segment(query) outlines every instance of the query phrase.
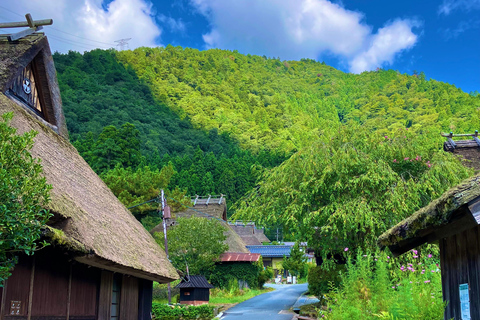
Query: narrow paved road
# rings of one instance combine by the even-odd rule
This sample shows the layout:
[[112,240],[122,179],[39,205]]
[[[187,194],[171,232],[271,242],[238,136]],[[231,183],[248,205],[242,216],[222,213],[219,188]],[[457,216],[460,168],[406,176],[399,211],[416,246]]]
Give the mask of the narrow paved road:
[[227,310],[220,319],[225,320],[238,320],[242,319],[253,320],[290,320],[293,318],[293,314],[279,314],[280,311],[289,309],[295,303],[299,296],[307,290],[307,284],[299,284],[295,285],[270,285],[277,290],[271,292],[265,293],[237,305]]

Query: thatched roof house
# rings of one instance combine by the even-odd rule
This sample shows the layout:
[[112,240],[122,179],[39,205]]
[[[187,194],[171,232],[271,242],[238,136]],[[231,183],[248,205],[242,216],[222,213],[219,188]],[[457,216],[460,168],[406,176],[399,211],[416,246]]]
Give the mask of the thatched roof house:
[[[167,229],[170,227],[175,225],[176,218],[184,217],[187,218],[194,216],[195,217],[200,217],[210,219],[217,219],[227,230],[226,235],[227,237],[226,242],[229,247],[228,252],[249,253],[243,240],[229,225],[226,220],[226,199],[222,196],[220,197],[196,198],[192,199],[191,207],[176,213],[174,218],[168,219],[167,223]],[[152,233],[158,232],[163,233],[163,224],[161,223],[150,231]]]
[[[11,43],[0,36],[0,114],[13,111],[14,115],[11,125],[16,128],[18,133],[34,130],[38,132],[31,152],[34,157],[40,158],[47,182],[53,186],[49,208],[54,216],[45,228],[45,237],[54,245],[36,254],[33,259],[24,256],[1,292],[2,302],[21,301],[22,308],[17,315],[53,317],[82,316],[89,319],[110,319],[112,296],[112,289],[122,283],[121,290],[125,299],[136,302],[128,308],[124,304],[122,316],[132,319],[149,319],[149,311],[138,307],[143,304],[147,306],[151,295],[151,281],[168,282],[178,278],[178,274],[167,259],[165,253],[156,243],[152,237],[121,203],[82,158],[69,142],[53,61],[47,39],[43,34],[34,34]],[[37,286],[37,282],[42,280],[42,274],[51,277],[43,286]],[[76,304],[85,303],[77,309],[69,299],[77,297]],[[11,306],[2,305],[2,311],[9,315]],[[93,299],[85,301],[85,292],[91,292]],[[30,279],[23,285],[13,283],[25,279]],[[83,292],[84,296],[75,296],[77,289]],[[84,274],[92,274],[92,278],[84,279]],[[63,270],[49,271],[54,266]],[[34,302],[27,303],[32,296]],[[84,288],[89,282],[91,287]],[[55,288],[45,284],[51,283]]]
[[[424,243],[438,242],[440,247],[443,298],[447,303],[444,319],[462,319],[462,313],[469,313],[472,319],[480,319],[480,260],[480,175],[476,175],[444,193],[443,195],[398,224],[380,236],[377,243],[382,247],[389,247],[393,254],[397,256]],[[461,296],[460,291],[465,292]]]
[[265,236],[263,228],[257,228],[254,222],[248,222],[236,221],[234,222],[229,222],[230,227],[236,232],[245,243],[247,245],[261,245],[265,242],[270,242],[270,240]]

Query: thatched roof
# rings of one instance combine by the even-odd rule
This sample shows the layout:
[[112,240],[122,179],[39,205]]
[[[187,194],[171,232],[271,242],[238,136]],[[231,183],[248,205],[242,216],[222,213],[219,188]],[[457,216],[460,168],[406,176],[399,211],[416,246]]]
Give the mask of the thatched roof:
[[398,255],[424,243],[434,241],[476,226],[478,225],[477,219],[480,220],[479,214],[480,192],[480,175],[477,175],[464,181],[456,187],[450,189],[437,199],[433,201],[427,206],[419,210],[412,215],[381,235],[378,239],[378,243],[380,247],[389,247],[394,254]]
[[239,235],[246,245],[261,245],[265,242],[270,242],[270,240],[266,237],[262,228],[256,228],[254,224],[233,223],[229,223],[230,227]]
[[[160,282],[169,282],[178,278],[178,274],[167,259],[165,253],[157,244],[152,237],[122,204],[82,158],[62,133],[66,131],[65,123],[61,121],[63,117],[59,96],[54,97],[57,101],[50,106],[55,114],[58,115],[56,125],[45,124],[40,117],[29,111],[27,107],[9,97],[4,93],[9,83],[39,51],[46,63],[46,73],[50,78],[55,75],[52,59],[46,38],[38,35],[18,41],[13,44],[0,40],[0,88],[4,89],[0,95],[0,114],[13,111],[14,115],[11,125],[16,128],[18,134],[33,130],[38,132],[31,152],[33,157],[40,158],[47,182],[53,186],[49,208],[55,214],[44,232],[54,244],[66,248],[79,262],[105,269]],[[55,79],[49,79],[48,87],[52,91],[59,91]]]

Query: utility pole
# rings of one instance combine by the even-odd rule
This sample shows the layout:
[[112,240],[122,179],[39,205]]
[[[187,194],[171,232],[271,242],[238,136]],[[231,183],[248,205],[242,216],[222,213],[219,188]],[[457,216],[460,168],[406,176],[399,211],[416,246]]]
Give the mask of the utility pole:
[[126,39],[122,39],[114,41],[115,42],[118,44],[116,45],[119,49],[119,51],[123,51],[126,47],[128,49],[129,47],[127,42],[133,38],[124,38]]
[[[168,212],[165,212],[166,204],[166,200],[164,195],[164,191],[165,190],[161,189],[161,209],[163,224],[165,249],[167,260],[169,260],[168,247],[167,237],[166,216],[167,214],[169,217],[169,210],[167,209]],[[169,282],[168,285],[168,304],[171,304],[171,287]]]

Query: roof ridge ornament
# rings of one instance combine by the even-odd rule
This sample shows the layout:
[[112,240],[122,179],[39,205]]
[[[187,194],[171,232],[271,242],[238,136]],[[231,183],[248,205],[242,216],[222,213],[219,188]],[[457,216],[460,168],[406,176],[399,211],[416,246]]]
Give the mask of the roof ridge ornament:
[[18,22],[0,23],[0,29],[5,28],[11,28],[28,27],[28,28],[13,34],[6,35],[9,41],[15,41],[22,38],[34,33],[42,29],[44,25],[53,25],[53,19],[33,20],[33,19],[29,12],[25,15],[26,21],[24,22]]

